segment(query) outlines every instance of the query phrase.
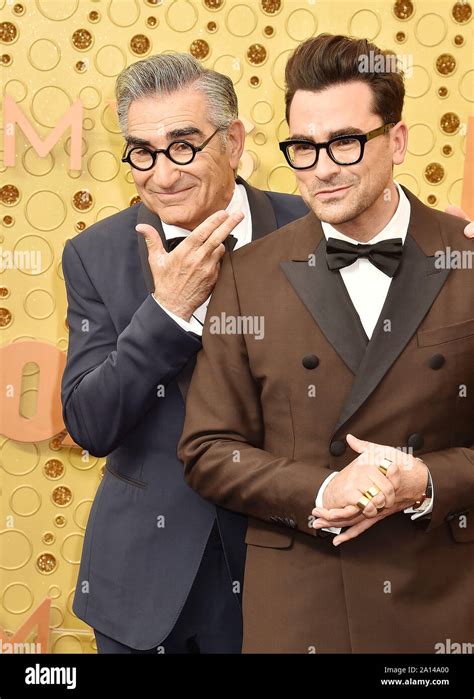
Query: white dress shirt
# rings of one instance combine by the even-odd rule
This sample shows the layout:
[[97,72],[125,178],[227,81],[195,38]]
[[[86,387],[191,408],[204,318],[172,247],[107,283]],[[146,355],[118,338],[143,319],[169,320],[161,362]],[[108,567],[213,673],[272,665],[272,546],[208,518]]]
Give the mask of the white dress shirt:
[[[250,209],[247,194],[244,186],[240,184],[236,184],[231,200],[225,211],[229,213],[244,212],[244,219],[230,232],[237,240],[234,250],[252,241],[252,226]],[[211,296],[209,296],[207,300],[199,307],[195,311],[189,322],[168,310],[155,300],[169,316],[173,318],[184,330],[193,332],[201,336],[207,310]],[[162,225],[166,240],[177,237],[187,237],[191,232],[179,227],[162,222]]]
[[[352,264],[339,270],[343,281],[369,340],[371,338],[387,296],[392,279],[376,267],[366,258],[360,258]],[[381,241],[393,238],[401,238],[404,244],[407,233],[410,217],[411,209],[409,201],[399,184],[395,182],[399,197],[398,207],[392,217],[383,229],[366,243],[375,244]],[[355,240],[339,232],[328,223],[322,221],[321,225],[326,239],[330,237],[356,244]],[[323,507],[323,493],[331,479],[338,474],[332,473],[323,483],[317,495],[316,502],[316,507]],[[428,510],[412,515],[413,520],[432,511],[432,505]],[[340,532],[340,528],[332,527],[326,530],[336,534]],[[414,511],[409,508],[405,511],[410,514]]]

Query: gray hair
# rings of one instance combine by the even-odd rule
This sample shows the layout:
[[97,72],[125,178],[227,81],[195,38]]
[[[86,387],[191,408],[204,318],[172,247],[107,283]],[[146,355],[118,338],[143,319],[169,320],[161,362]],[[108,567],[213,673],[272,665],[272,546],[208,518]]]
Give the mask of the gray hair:
[[[210,69],[206,69],[191,55],[183,53],[172,53],[168,54],[157,54],[131,64],[118,75],[115,88],[119,124],[123,135],[127,133],[128,112],[131,102],[153,95],[168,94],[191,87],[203,93],[209,105],[209,119],[214,128],[225,130],[231,121],[238,118],[238,101],[231,79],[227,76]],[[225,144],[225,133],[221,135]]]

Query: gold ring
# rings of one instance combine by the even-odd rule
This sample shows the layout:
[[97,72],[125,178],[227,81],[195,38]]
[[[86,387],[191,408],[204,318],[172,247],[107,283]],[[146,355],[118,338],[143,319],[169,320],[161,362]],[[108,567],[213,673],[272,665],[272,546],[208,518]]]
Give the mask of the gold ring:
[[387,458],[384,458],[378,468],[386,477],[387,473],[387,472],[390,467],[392,463],[392,461]]
[[366,506],[370,503],[370,501],[365,495],[361,495],[363,496],[358,500],[357,505],[358,508],[362,511],[364,510]]
[[367,498],[371,499],[377,495],[380,491],[381,490],[374,486],[371,486],[368,490],[364,492],[364,494]]

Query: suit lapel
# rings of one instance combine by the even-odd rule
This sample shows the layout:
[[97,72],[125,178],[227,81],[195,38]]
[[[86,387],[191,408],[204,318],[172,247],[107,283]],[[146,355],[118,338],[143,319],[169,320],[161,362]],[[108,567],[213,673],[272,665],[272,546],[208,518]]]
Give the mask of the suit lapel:
[[237,176],[236,183],[244,186],[247,194],[252,220],[252,240],[256,240],[277,229],[277,222],[274,210],[270,199],[264,191],[254,188],[241,178]]
[[[295,246],[292,260],[280,263],[284,273],[295,291],[329,342],[354,375],[358,369],[366,350],[368,340],[358,315],[352,303],[340,274],[331,272],[327,267],[326,256],[326,243],[320,222],[312,212],[301,220],[301,228],[295,236]],[[319,243],[314,251],[314,244],[315,239]]]
[[392,282],[376,326],[338,420],[334,432],[347,422],[375,390],[415,333],[437,297],[449,274],[449,270],[436,269],[434,253],[444,247],[437,217],[415,197],[405,190],[411,205],[411,217],[400,266]]

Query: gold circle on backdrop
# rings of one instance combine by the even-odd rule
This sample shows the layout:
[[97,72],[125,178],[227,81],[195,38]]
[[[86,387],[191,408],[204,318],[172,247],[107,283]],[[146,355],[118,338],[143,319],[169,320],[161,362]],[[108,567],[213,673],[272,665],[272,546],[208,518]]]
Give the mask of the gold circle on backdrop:
[[94,63],[98,72],[107,77],[116,77],[125,67],[127,63],[125,53],[117,46],[108,44],[100,48],[94,56]]
[[73,514],[73,519],[76,524],[80,529],[85,530],[93,501],[92,499],[85,499],[80,502],[76,507]]
[[48,590],[48,594],[52,599],[56,599],[60,597],[62,593],[61,592],[61,588],[57,585],[51,585]]
[[121,134],[120,128],[116,111],[109,105],[106,105],[103,109],[101,113],[100,119],[103,126],[106,131],[113,134]]
[[29,224],[34,228],[44,231],[51,231],[56,229],[64,223],[67,213],[65,205],[60,196],[55,192],[48,190],[39,190],[30,196],[25,205],[25,216]]
[[445,39],[447,32],[447,25],[444,19],[440,15],[433,13],[427,13],[418,19],[416,23],[414,32],[417,39],[423,46],[432,47],[440,44]]
[[258,101],[252,106],[251,112],[252,120],[260,124],[265,124],[271,121],[274,115],[274,111],[273,107],[269,102],[265,101]]
[[41,38],[32,43],[28,50],[28,58],[32,66],[38,70],[43,71],[53,70],[58,64],[61,58],[61,51],[58,45],[54,41],[45,38]]
[[51,628],[55,628],[59,627],[63,624],[64,620],[64,613],[60,608],[55,605],[51,605],[50,610],[50,614],[49,625]]
[[411,76],[406,81],[405,88],[406,86],[406,94],[408,97],[417,98],[426,94],[430,88],[432,83],[432,78],[428,71],[421,65],[414,64],[412,67]]
[[304,8],[300,8],[292,11],[286,20],[285,27],[288,34],[294,41],[302,41],[314,35],[317,29],[317,18],[315,14],[309,10]]
[[65,633],[60,635],[58,639],[55,640],[52,646],[51,652],[57,654],[83,654],[83,648],[80,639],[76,636],[70,633]]
[[36,276],[43,273],[49,269],[53,262],[54,258],[54,252],[48,240],[44,237],[37,235],[25,235],[18,239],[13,248],[14,253],[28,253],[35,252],[39,259],[38,272],[34,269],[18,268],[21,273],[32,276]]
[[139,20],[140,12],[137,0],[111,0],[107,9],[107,13],[112,23],[119,27],[129,27]]
[[95,126],[95,121],[91,118],[90,118],[87,117],[83,119],[83,126],[84,130],[92,130]]
[[27,95],[28,90],[26,84],[22,81],[18,79],[11,79],[5,83],[4,92],[9,95],[18,103],[24,100]]
[[56,306],[54,297],[50,292],[44,289],[37,288],[29,291],[24,300],[23,306],[26,313],[29,317],[35,320],[43,320],[50,317],[54,312]]
[[168,6],[165,14],[166,20],[170,28],[178,32],[185,32],[191,30],[195,25],[198,19],[198,14],[194,5],[188,0],[173,0]]
[[410,154],[418,156],[423,156],[430,152],[434,146],[436,138],[431,127],[424,123],[414,123],[409,129],[408,147],[407,149]]
[[29,485],[20,485],[11,492],[9,504],[12,511],[16,514],[23,517],[31,516],[37,512],[40,509],[42,500],[40,494],[36,489]]
[[271,68],[271,72],[272,78],[275,84],[284,91],[285,86],[284,77],[285,67],[289,57],[293,53],[293,49],[289,49],[280,53],[275,59]]
[[96,180],[102,182],[112,181],[117,175],[120,169],[120,165],[117,157],[109,151],[103,150],[99,150],[92,154],[87,161],[87,168],[91,176]]
[[225,19],[225,23],[226,27],[231,34],[237,37],[245,37],[252,33],[256,28],[258,20],[257,16],[253,8],[247,4],[239,4],[232,7],[228,12]]
[[261,132],[255,132],[253,135],[253,139],[256,145],[257,145],[261,146],[265,144],[267,140],[265,133]]
[[415,194],[417,196],[419,196],[420,188],[419,180],[415,176],[410,173],[401,172],[395,176],[395,180]]
[[79,4],[79,0],[62,0],[59,2],[56,0],[36,0],[37,7],[41,14],[48,19],[55,21],[62,21],[70,18],[76,11]]
[[51,499],[54,504],[59,507],[68,507],[73,500],[73,494],[69,486],[63,484],[58,486],[54,488],[51,494]]
[[69,534],[62,541],[60,549],[61,554],[65,561],[72,564],[77,565],[80,563],[81,554],[84,538],[84,534],[77,532]]
[[12,614],[22,614],[28,611],[32,606],[34,602],[34,596],[30,588],[24,582],[12,582],[4,589],[1,600],[3,608],[8,612]]
[[62,351],[66,352],[68,348],[68,340],[65,338],[59,338],[56,344],[58,348]]
[[37,571],[43,574],[48,575],[52,573],[57,569],[58,563],[56,557],[52,553],[44,552],[39,554],[36,560],[36,567]]
[[71,99],[64,89],[56,86],[47,86],[39,88],[33,96],[31,103],[31,110],[32,114],[38,123],[49,128],[54,128],[70,107],[72,103]]
[[235,86],[240,80],[243,74],[242,62],[238,57],[227,54],[223,54],[213,63],[213,69],[226,75],[231,79]]
[[[68,136],[64,143],[64,149],[67,155],[71,155],[71,138],[72,137]],[[81,155],[84,156],[88,149],[88,144],[85,138],[83,136],[81,139]]]
[[96,466],[98,462],[99,458],[88,454],[87,450],[79,449],[76,447],[71,447],[69,450],[68,457],[70,464],[76,469],[82,471],[88,470]]
[[381,22],[379,14],[369,9],[361,9],[352,16],[348,23],[349,33],[354,36],[362,36],[372,41],[377,37],[381,29]]
[[287,165],[277,165],[270,170],[267,179],[267,186],[270,191],[283,192],[288,192],[293,193],[297,191],[297,186],[294,173]]
[[35,443],[20,443],[7,439],[3,444],[0,451],[0,464],[7,473],[16,476],[23,476],[29,474],[37,467],[40,457],[39,449]]
[[39,156],[36,151],[31,145],[24,152],[22,156],[22,161],[24,169],[30,174],[34,176],[44,176],[50,173],[54,167],[55,161],[52,152],[47,153],[45,156]]
[[470,102],[474,102],[474,69],[470,69],[460,78],[459,83],[459,92],[463,98]]
[[33,549],[32,544],[24,532],[14,529],[7,529],[0,532],[0,569],[7,570],[17,570],[25,566],[29,561],[33,553]]
[[461,201],[463,184],[463,178],[459,178],[452,182],[448,189],[447,196],[449,203],[457,205]]
[[102,220],[107,217],[119,212],[122,210],[116,206],[109,205],[101,208],[97,211],[95,219],[96,222]]
[[98,89],[92,86],[85,86],[79,91],[79,96],[85,109],[93,109],[97,107],[100,103],[101,99],[101,94]]

